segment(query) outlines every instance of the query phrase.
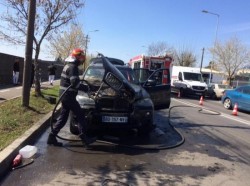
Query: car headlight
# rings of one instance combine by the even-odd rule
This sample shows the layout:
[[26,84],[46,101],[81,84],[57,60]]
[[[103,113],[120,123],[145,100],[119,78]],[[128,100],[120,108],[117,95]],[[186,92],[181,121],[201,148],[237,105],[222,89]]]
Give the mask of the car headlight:
[[186,84],[187,88],[191,88],[191,85],[187,84],[187,86]]
[[80,95],[77,95],[76,99],[80,105],[94,105],[95,104],[94,100],[88,97]]

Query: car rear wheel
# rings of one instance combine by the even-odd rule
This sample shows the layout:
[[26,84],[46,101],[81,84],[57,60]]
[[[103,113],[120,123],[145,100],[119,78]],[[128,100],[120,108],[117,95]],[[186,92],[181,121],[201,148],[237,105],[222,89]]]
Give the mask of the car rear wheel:
[[73,113],[71,111],[69,115],[70,128],[70,132],[75,135],[79,135],[78,123]]
[[223,103],[224,107],[224,108],[229,109],[233,108],[232,107],[232,103],[230,99],[228,98],[226,98]]

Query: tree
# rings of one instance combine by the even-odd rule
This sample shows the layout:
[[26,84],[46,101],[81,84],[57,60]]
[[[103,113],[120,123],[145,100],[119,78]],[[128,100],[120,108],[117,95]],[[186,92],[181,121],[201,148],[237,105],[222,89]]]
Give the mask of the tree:
[[[57,34],[62,26],[66,25],[74,19],[77,15],[77,11],[85,4],[80,0],[69,0],[65,1],[59,0],[39,0],[36,7],[35,26],[35,31],[33,41],[33,46],[35,53],[34,61],[35,63],[35,92],[37,96],[41,96],[40,84],[39,80],[38,67],[38,60],[42,42],[44,41],[44,39],[50,40],[54,34]],[[25,44],[25,39],[27,34],[26,30],[28,22],[28,10],[29,0],[6,0],[2,3],[8,7],[8,11],[1,16],[1,20],[7,23],[6,25],[1,27],[0,33],[5,40],[6,41],[14,44],[23,45]]]
[[163,56],[169,53],[171,54],[173,50],[170,46],[169,48],[168,45],[164,42],[156,42],[158,43],[153,43],[148,46],[147,53],[150,56]]
[[55,57],[59,58],[63,61],[68,57],[71,51],[75,48],[85,48],[86,44],[86,39],[82,30],[82,28],[81,26],[72,24],[69,31],[66,31],[62,34],[58,35],[54,38],[51,38],[49,47],[51,55],[52,55]]
[[225,72],[228,78],[230,86],[233,78],[238,70],[248,64],[250,59],[250,52],[248,48],[244,45],[241,42],[238,38],[234,37],[235,38],[232,38],[228,41],[223,44],[224,43],[221,43],[217,42],[214,47],[209,50],[213,54],[214,58],[214,62],[213,62],[220,70]]
[[191,67],[195,66],[197,59],[196,61],[196,57],[192,51],[186,47],[183,47],[178,50],[175,49],[173,53],[174,59],[174,64],[178,66],[184,66]]

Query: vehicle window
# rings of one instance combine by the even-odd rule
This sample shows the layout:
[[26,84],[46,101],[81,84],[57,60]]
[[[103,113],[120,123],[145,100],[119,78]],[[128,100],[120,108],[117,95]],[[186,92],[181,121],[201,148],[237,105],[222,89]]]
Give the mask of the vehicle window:
[[117,67],[118,69],[129,82],[132,83],[137,84],[138,82],[135,76],[135,74],[133,70],[129,68],[121,68]]
[[136,81],[142,83],[146,81],[149,77],[151,74],[149,70],[147,69],[140,69],[136,70],[135,68],[134,72]]
[[250,87],[245,87],[241,90],[243,90],[243,93],[250,95]]
[[242,94],[243,90],[243,87],[238,87],[240,88],[236,88],[237,93],[238,92],[241,92]]
[[93,67],[90,66],[87,70],[84,76],[84,79],[87,81],[94,81],[101,82],[103,78],[104,74],[104,69],[101,67],[95,67],[91,66]]
[[184,74],[184,78],[185,80],[198,81],[204,82],[201,74],[197,73],[186,72],[182,73]]

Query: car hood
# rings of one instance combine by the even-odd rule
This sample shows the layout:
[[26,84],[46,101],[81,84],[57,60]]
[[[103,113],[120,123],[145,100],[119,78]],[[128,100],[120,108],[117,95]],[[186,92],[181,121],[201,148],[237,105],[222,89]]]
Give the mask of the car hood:
[[141,87],[137,86],[138,85],[133,85],[127,81],[127,80],[123,75],[106,57],[102,57],[103,62],[103,66],[105,70],[103,81],[107,84],[109,84],[105,81],[105,77],[106,77],[108,73],[112,73],[116,78],[120,80],[121,83],[122,81],[122,86],[118,89],[114,89],[114,87],[110,87],[112,88],[116,91],[123,95],[127,96],[132,100],[136,98],[136,95],[141,94],[142,90]]
[[205,82],[201,82],[197,81],[187,80],[188,83],[192,86],[200,86],[207,87],[207,84]]

